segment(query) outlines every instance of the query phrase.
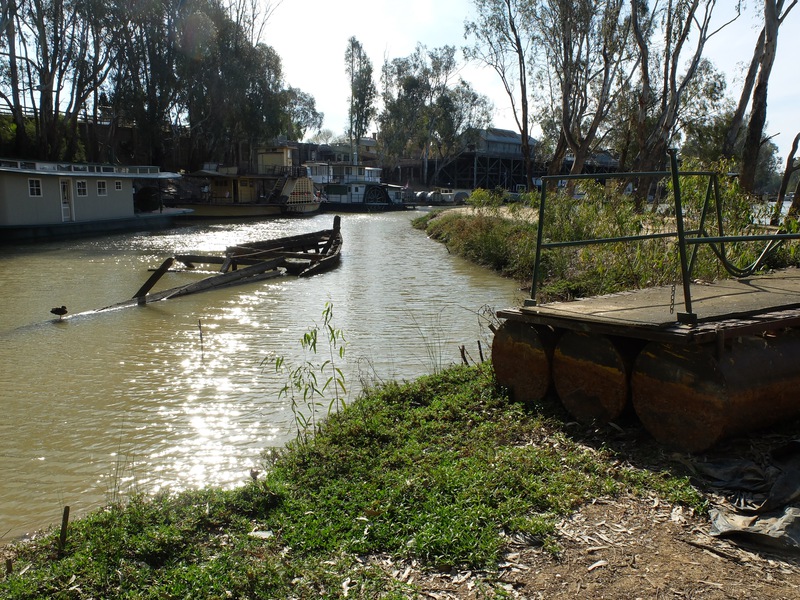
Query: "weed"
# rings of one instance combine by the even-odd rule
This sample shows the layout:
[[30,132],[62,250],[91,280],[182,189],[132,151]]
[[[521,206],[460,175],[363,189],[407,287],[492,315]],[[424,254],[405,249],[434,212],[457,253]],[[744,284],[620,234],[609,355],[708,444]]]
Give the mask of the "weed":
[[444,361],[444,352],[446,345],[446,341],[443,336],[443,329],[441,323],[442,315],[445,309],[443,307],[431,320],[431,321],[426,327],[418,321],[413,313],[409,312],[409,316],[422,339],[425,350],[428,363],[427,364],[432,374],[436,374],[442,371],[445,366]]
[[[676,238],[659,238],[639,241],[550,249],[542,253],[537,301],[564,300],[646,287],[674,284],[681,279]],[[476,190],[471,197],[472,213],[446,211],[415,222],[416,227],[424,228],[431,238],[446,242],[450,251],[521,282],[529,281],[533,271],[538,226],[531,206],[538,206],[539,198],[524,194],[521,202],[509,203],[492,191]],[[548,194],[544,235],[547,242],[604,239],[675,230],[674,208],[670,208],[671,182],[664,184],[662,204],[654,202],[651,210],[638,213],[631,198],[615,188],[586,180],[581,182],[578,196],[554,190]],[[769,222],[769,209],[756,203],[740,190],[737,179],[721,176],[719,182],[722,225],[727,236],[750,233]],[[684,218],[688,231],[699,227],[708,184],[708,176],[686,176],[681,178],[681,194]],[[700,245],[693,266],[693,279],[712,280],[729,276],[720,261],[708,245]],[[728,257],[739,267],[750,265],[760,256],[764,246],[750,241],[725,244]],[[763,269],[799,264],[798,243],[785,243],[762,260]],[[705,217],[704,228],[710,235],[716,235],[719,221],[715,212]],[[711,168],[718,173],[727,173],[729,165],[718,163]],[[703,165],[685,164],[686,171],[701,170]]]
[[317,432],[320,417],[319,413],[324,407],[323,401],[327,392],[331,395],[327,408],[328,415],[345,408],[347,389],[344,375],[337,362],[345,357],[346,341],[343,332],[334,326],[333,304],[327,301],[322,313],[323,323],[321,327],[316,324],[304,334],[300,342],[305,356],[317,357],[319,340],[321,332],[328,345],[326,358],[320,365],[307,358],[299,365],[292,367],[287,365],[284,356],[275,358],[275,368],[278,373],[288,369],[287,382],[279,392],[279,397],[288,397],[291,401],[291,408],[294,417],[298,441],[307,442]]

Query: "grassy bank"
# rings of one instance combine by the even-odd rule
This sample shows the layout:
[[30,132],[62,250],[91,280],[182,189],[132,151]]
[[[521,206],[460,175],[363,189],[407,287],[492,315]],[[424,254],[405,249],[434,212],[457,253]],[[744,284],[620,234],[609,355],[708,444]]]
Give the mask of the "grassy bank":
[[[522,195],[521,201],[507,203],[501,195],[477,189],[470,198],[471,211],[447,210],[428,213],[414,221],[414,226],[425,230],[431,238],[446,244],[451,252],[528,285],[532,277],[536,247],[539,194]],[[654,286],[675,284],[680,281],[679,257],[676,240],[671,238],[545,250],[542,255],[538,301],[566,300]],[[669,210],[637,212],[630,197],[590,182],[582,182],[579,198],[555,191],[549,196],[545,238],[549,242],[612,238],[676,230],[675,220]],[[745,235],[764,231],[761,224],[768,222],[772,209],[755,203],[738,189],[737,180],[723,177],[720,181],[720,194],[724,227],[727,235]],[[682,184],[682,196],[687,229],[698,228],[708,179],[688,176]],[[729,277],[721,262],[708,245],[701,245],[693,269],[693,279],[709,281]],[[764,270],[800,265],[800,253],[796,242],[787,242],[767,255],[759,267]],[[764,242],[738,242],[725,245],[727,256],[736,267],[744,268],[758,259],[764,247]],[[716,232],[716,215],[708,215],[704,228],[712,234]],[[788,227],[796,229],[796,223],[788,223]]]
[[391,384],[375,389],[324,423],[316,436],[265,459],[265,475],[234,491],[209,490],[133,501],[111,507],[71,524],[63,551],[59,557],[57,532],[13,549],[13,572],[0,581],[0,598],[302,598],[309,597],[414,598],[414,584],[396,577],[406,564],[435,570],[468,569],[485,571],[485,593],[493,597],[493,572],[511,543],[540,546],[553,554],[559,550],[554,524],[591,498],[625,495],[652,496],[704,510],[704,501],[685,478],[649,468],[640,448],[635,467],[618,447],[594,444],[591,430],[582,431],[566,421],[554,406],[526,407],[511,403],[495,385],[491,366],[458,367],[402,385]]

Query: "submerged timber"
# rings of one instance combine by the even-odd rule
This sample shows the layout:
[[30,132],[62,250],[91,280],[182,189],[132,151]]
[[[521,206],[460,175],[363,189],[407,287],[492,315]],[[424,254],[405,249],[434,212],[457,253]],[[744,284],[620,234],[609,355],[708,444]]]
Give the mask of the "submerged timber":
[[[335,215],[332,229],[323,230],[265,241],[249,243],[245,246],[231,246],[221,255],[177,254],[165,260],[131,299],[102,309],[108,310],[146,304],[215,289],[256,282],[288,274],[305,277],[323,272],[339,264],[342,245],[341,218]],[[155,292],[151,292],[164,275],[169,272],[175,263],[181,263],[187,271],[195,269],[197,264],[208,265],[220,265],[218,273],[191,283]]]

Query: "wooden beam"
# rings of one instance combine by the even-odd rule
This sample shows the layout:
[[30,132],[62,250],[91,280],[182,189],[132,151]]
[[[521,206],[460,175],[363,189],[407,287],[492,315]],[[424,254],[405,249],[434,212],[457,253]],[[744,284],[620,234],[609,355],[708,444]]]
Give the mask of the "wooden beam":
[[133,296],[134,299],[142,299],[150,291],[163,275],[167,272],[174,262],[174,257],[169,257],[162,264],[151,276],[145,283]]

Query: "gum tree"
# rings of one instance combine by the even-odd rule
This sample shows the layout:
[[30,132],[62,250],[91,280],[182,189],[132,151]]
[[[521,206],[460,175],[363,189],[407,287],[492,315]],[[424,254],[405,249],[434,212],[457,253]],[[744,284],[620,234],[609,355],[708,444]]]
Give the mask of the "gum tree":
[[570,173],[577,174],[581,172],[614,103],[633,75],[631,50],[629,46],[631,23],[625,8],[625,0],[541,0],[531,2],[534,17],[537,58],[534,68],[538,81],[547,81],[548,85],[542,88],[556,90],[554,99],[535,91],[534,96],[539,98],[543,113],[559,124],[559,142],[551,163],[555,172],[559,171],[564,149],[568,148],[574,157]]
[[364,51],[362,46],[355,37],[351,37],[348,42],[348,46],[345,53],[345,60],[346,72],[350,81],[350,104],[348,114],[349,118],[348,135],[350,139],[353,163],[358,164],[357,150],[359,142],[366,133],[371,122],[375,117],[377,112],[374,104],[377,96],[377,90],[373,80],[373,68],[370,60]]
[[464,49],[467,58],[490,67],[498,76],[509,99],[516,124],[521,135],[521,146],[528,189],[533,189],[533,152],[530,135],[531,119],[529,108],[529,92],[528,85],[529,67],[532,56],[534,34],[531,29],[533,22],[529,0],[473,0],[477,15],[476,20],[465,22],[465,37],[473,39],[473,45]]
[[[747,191],[754,192],[759,152],[763,144],[762,135],[766,123],[767,109],[768,85],[777,50],[778,35],[780,25],[798,2],[794,0],[784,9],[785,0],[764,0],[764,27],[758,41],[751,66],[757,62],[757,76],[750,101],[751,109],[745,137],[740,174],[740,185]],[[748,90],[746,86],[742,95],[743,100]]]

